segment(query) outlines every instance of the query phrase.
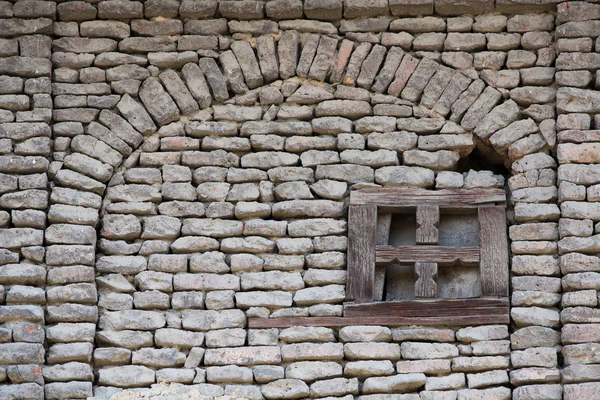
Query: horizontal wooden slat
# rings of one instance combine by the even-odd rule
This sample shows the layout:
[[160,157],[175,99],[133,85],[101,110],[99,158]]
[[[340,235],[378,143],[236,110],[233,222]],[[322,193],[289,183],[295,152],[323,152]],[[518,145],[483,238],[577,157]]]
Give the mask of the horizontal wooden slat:
[[428,326],[460,326],[509,323],[509,304],[507,298],[476,298],[474,299],[445,299],[367,303],[359,304],[345,303],[344,308],[344,317],[297,317],[275,318],[250,318],[248,324],[249,328],[282,328],[296,326],[316,326],[339,327],[354,325],[372,325],[395,326],[413,325]]
[[376,205],[386,211],[393,211],[398,208],[401,210],[405,208],[409,210],[418,206],[429,205],[439,206],[441,208],[471,208],[486,204],[504,203],[506,200],[506,195],[503,189],[455,189],[429,190],[413,188],[367,188],[354,191],[350,194],[350,205],[371,204]]
[[440,317],[450,315],[456,316],[476,314],[481,314],[485,312],[497,313],[508,312],[508,298],[474,298],[470,299],[446,299],[401,301],[377,302],[362,304],[346,303],[344,306],[344,317],[369,317],[376,316],[429,317]]
[[402,246],[398,247],[386,246],[376,246],[376,264],[387,264],[395,262],[402,263],[429,262],[436,263],[440,265],[450,265],[459,261],[465,265],[476,265],[479,261],[479,248],[475,247],[453,248],[455,247],[419,245],[420,246]]

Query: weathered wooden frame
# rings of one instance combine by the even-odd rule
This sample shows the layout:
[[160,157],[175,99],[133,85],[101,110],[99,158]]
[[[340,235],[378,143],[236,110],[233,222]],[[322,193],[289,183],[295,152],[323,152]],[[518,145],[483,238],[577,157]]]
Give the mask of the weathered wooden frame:
[[[509,279],[509,261],[505,206],[506,196],[503,189],[449,189],[433,191],[413,188],[369,188],[351,192],[348,216],[348,240],[346,298],[343,317],[296,317],[267,319],[257,318],[249,320],[249,328],[301,326],[393,325],[459,325],[509,323],[508,293]],[[479,265],[482,293],[481,298],[463,299],[422,299],[407,301],[373,301],[376,282],[375,266],[395,262],[414,263],[419,278],[416,290],[423,297],[435,297],[435,283],[430,278],[437,273],[437,266],[450,265],[458,261],[465,265]],[[480,247],[460,248],[433,246],[437,241],[437,229],[432,223],[440,213],[478,213],[480,228]],[[398,213],[416,213],[418,222],[417,245],[395,248],[387,245],[391,214]]]

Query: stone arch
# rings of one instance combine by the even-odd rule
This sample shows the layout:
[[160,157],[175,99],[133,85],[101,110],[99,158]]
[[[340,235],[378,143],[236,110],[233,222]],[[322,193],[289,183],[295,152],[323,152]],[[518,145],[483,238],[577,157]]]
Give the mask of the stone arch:
[[[215,58],[184,52],[149,60],[135,56],[123,60],[107,53],[103,65],[118,77],[134,77],[142,81],[138,89],[124,86],[112,109],[103,110],[79,132],[74,130],[70,154],[66,155],[61,169],[52,172],[54,185],[46,236],[48,265],[56,262],[93,267],[93,272],[116,276],[99,280],[97,286],[114,287],[129,284],[117,278],[118,274],[131,275],[147,269],[147,263],[135,241],[139,238],[175,238],[182,227],[173,221],[182,217],[205,217],[206,208],[182,211],[176,201],[184,202],[190,185],[182,185],[175,176],[169,197],[173,215],[142,225],[136,214],[151,215],[165,196],[152,182],[164,184],[164,176],[126,174],[134,167],[157,168],[180,163],[189,168],[215,167],[252,169],[256,177],[240,177],[239,201],[257,202],[238,212],[247,218],[342,218],[344,194],[324,194],[318,207],[297,211],[298,203],[263,209],[258,198],[274,196],[268,187],[242,185],[264,180],[271,168],[299,167],[294,173],[307,173],[310,168],[323,179],[342,182],[357,187],[372,184],[418,186],[430,188],[453,184],[435,180],[441,171],[454,169],[458,161],[479,146],[482,151],[495,152],[514,173],[511,189],[517,222],[541,217],[528,204],[557,198],[553,183],[556,164],[549,152],[555,148],[553,106],[534,106],[527,88],[501,89],[493,77],[483,80],[431,59],[403,51],[400,42],[383,45],[360,44],[328,34],[302,34],[288,29],[279,37],[264,35],[247,40],[235,40]],[[277,223],[251,227],[229,224],[219,234],[208,234],[193,252],[224,250],[222,237],[232,235],[227,245],[249,253],[273,249],[276,243],[258,235],[248,234],[254,240],[236,238],[261,229],[282,230]],[[115,314],[114,318],[100,318],[100,330],[138,328],[137,322]],[[206,185],[205,202],[220,203],[231,194],[229,182],[224,185]],[[519,190],[532,180],[550,182],[537,192],[538,198],[519,197]],[[165,326],[165,319],[148,313],[145,330]],[[110,231],[99,223],[100,217],[112,213],[133,216],[114,218]],[[206,284],[226,291],[240,283],[233,279]],[[482,176],[483,185],[499,185],[491,176]],[[548,205],[547,216],[559,215],[558,206]],[[238,208],[214,215],[237,216]],[[162,251],[184,254],[171,245]],[[64,123],[58,129],[80,129]],[[258,195],[247,196],[246,190],[258,190]],[[104,337],[99,340],[108,343],[118,339]],[[331,232],[343,232],[343,228],[333,226]],[[347,144],[340,148],[340,133]],[[199,195],[197,182],[191,195]],[[207,232],[214,228],[206,226],[197,230]],[[98,85],[97,90],[106,92],[107,86]],[[104,378],[101,385],[119,377]],[[98,316],[84,315],[89,322]],[[139,376],[149,373],[141,368]]]
[[[326,106],[339,107],[343,116],[355,119],[367,116],[389,116],[411,120],[398,126],[397,130],[410,130],[416,124],[412,119],[425,119],[416,130],[423,134],[438,133],[458,134],[473,133],[478,140],[493,148],[511,164],[526,155],[554,148],[553,126],[536,124],[553,116],[553,105],[529,107],[534,103],[527,88],[503,89],[500,81],[488,73],[483,79],[474,78],[472,71],[461,71],[426,57],[418,58],[390,39],[386,46],[366,42],[358,44],[332,35],[304,34],[304,39],[296,30],[285,31],[276,43],[272,35],[265,35],[247,40],[234,40],[227,51],[219,53],[220,66],[213,58],[204,57],[199,60],[188,52],[178,53],[162,60],[150,60],[152,75],[138,66],[149,63],[144,57],[131,56],[123,59],[107,52],[98,64],[109,68],[115,79],[142,79],[141,88],[121,88],[121,97],[113,109],[101,112],[96,123],[82,132],[73,131],[75,144],[73,154],[94,158],[106,165],[93,171],[76,170],[71,156],[63,167],[106,182],[112,170],[126,164],[127,159],[149,137],[160,129],[176,129],[165,125],[180,121],[189,121],[230,120],[234,122],[249,122],[242,135],[277,133],[288,134],[292,132],[277,132],[276,123],[268,125],[284,111],[275,112],[274,107],[280,97],[285,100],[284,105],[314,105],[331,100],[338,102],[317,106],[316,117],[326,117],[335,112]],[[490,140],[494,133],[521,119],[526,121],[511,127],[518,131],[511,136],[504,132]],[[252,116],[235,115],[234,106],[248,107]],[[350,103],[356,98],[381,106],[374,110],[363,103]],[[99,84],[97,94],[106,94],[109,89]],[[344,110],[344,105],[356,106],[357,111]],[[59,176],[53,180],[58,188],[63,184]],[[137,102],[130,94],[140,92]],[[289,122],[295,116],[280,116]],[[258,118],[258,108],[251,103],[263,106]],[[90,149],[95,143],[102,147],[96,150]],[[555,99],[548,93],[547,103]],[[299,119],[307,119],[307,115],[297,115]],[[276,79],[280,85],[271,85]],[[293,125],[283,129],[293,130]]]

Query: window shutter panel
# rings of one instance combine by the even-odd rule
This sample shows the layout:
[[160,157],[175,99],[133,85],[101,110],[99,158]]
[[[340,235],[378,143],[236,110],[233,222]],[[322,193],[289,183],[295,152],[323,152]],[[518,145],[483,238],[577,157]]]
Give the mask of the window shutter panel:
[[490,296],[507,297],[508,293],[509,270],[508,247],[505,210],[504,206],[491,206],[487,207],[479,207],[478,212],[480,228],[480,272],[482,288],[482,297]]
[[375,265],[375,252],[377,217],[377,206],[372,205],[349,206],[348,223],[348,241],[347,264],[347,288],[346,296],[348,300],[353,300],[358,303],[369,302],[373,300]]

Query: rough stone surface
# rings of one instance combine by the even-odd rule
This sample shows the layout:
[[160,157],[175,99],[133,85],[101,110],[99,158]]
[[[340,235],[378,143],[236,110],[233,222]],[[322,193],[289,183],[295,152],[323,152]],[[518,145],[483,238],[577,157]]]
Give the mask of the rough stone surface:
[[[600,6],[593,1],[475,0],[279,0],[265,1],[165,0],[47,1],[0,1],[0,355],[0,398],[180,398],[184,397],[398,399],[573,399],[598,397],[598,306],[600,237],[599,94]],[[499,320],[482,311],[481,321],[456,318],[456,325],[430,326],[441,307],[428,307],[404,327],[359,317],[349,326],[336,326],[348,314],[354,280],[346,275],[356,244],[347,236],[356,229],[347,218],[356,197],[380,189],[433,190],[506,191],[506,219],[510,249],[488,248],[476,221],[490,201],[464,215],[442,207],[440,221],[416,221],[414,205],[400,209],[379,207],[376,243],[396,247],[418,245],[414,231],[438,230],[433,245],[480,248],[480,263],[440,263],[435,278],[437,299],[489,297],[483,269],[489,254],[506,254],[509,282],[510,311]],[[373,301],[414,300],[414,263],[374,267]],[[387,223],[387,212],[402,211]],[[502,221],[493,236],[504,235]]]

